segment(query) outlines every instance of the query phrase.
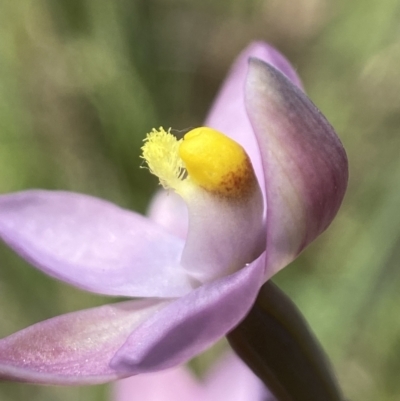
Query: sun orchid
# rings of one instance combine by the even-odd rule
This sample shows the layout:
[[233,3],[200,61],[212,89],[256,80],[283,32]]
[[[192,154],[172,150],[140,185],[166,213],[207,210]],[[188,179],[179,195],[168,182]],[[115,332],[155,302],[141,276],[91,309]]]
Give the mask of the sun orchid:
[[148,218],[93,197],[68,192],[35,190],[0,196],[0,238],[33,265],[47,274],[82,289],[105,295],[131,297],[135,299],[59,316],[36,324],[0,340],[0,377],[37,383],[76,384],[98,383],[142,373],[163,370],[185,362],[207,348],[235,327],[249,311],[262,284],[291,261],[330,224],[340,206],[347,184],[347,161],[344,149],[331,126],[304,93],[296,73],[283,56],[264,42],[255,42],[241,53],[232,68],[202,128],[189,134],[179,143],[164,130],[154,130],[145,143],[144,156],[151,171],[159,176],[161,183],[177,192],[182,198],[171,191],[157,195]]
[[262,383],[239,358],[232,354],[227,354],[217,361],[207,372],[203,380],[198,380],[189,369],[182,366],[176,367],[163,371],[144,375],[140,375],[121,380],[114,383],[112,401],[221,401],[225,400],[236,401],[271,401],[275,400]]

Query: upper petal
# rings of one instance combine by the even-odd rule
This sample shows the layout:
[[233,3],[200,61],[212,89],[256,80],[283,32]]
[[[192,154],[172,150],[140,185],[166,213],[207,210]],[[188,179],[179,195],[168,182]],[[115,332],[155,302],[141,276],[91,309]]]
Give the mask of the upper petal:
[[0,237],[12,248],[31,263],[46,273],[83,289],[108,295],[131,296],[151,296],[168,297],[179,296],[191,290],[187,275],[179,264],[184,242],[142,216],[120,208],[108,202],[88,196],[73,193],[52,191],[28,191],[13,194],[0,196]]
[[155,371],[168,368],[187,361],[197,354],[203,351],[223,336],[241,321],[253,303],[260,287],[263,278],[265,263],[264,253],[256,261],[240,270],[236,273],[200,287],[174,302],[155,315],[150,318],[134,331],[123,346],[118,351],[112,361],[111,366],[120,371],[133,374]]
[[261,160],[256,139],[246,111],[244,96],[246,78],[248,70],[248,61],[250,57],[256,57],[276,67],[291,80],[296,85],[301,87],[301,82],[296,72],[287,60],[276,50],[265,42],[258,41],[251,44],[238,56],[226,78],[214,102],[204,125],[214,128],[224,133],[229,136],[244,147],[251,160],[257,176],[261,185],[263,185],[264,179]]
[[109,366],[109,362],[116,351],[125,341],[131,331],[150,315],[158,311],[167,305],[169,301],[146,300],[142,301],[129,301],[62,315],[36,324],[18,332],[0,341],[0,378],[46,384],[71,384],[76,385],[101,383],[126,376],[116,371]]
[[280,72],[273,67],[257,59],[251,59],[246,86],[246,104],[248,114],[257,137],[263,163],[267,201],[267,265],[270,272],[275,272],[289,263],[317,236],[326,229],[338,211],[346,189],[348,176],[348,168],[346,154],[340,141],[330,124],[305,94]]

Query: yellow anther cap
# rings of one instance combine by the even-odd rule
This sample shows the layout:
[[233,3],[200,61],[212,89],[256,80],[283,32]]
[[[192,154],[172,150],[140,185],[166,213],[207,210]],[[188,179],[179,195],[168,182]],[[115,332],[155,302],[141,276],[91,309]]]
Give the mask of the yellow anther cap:
[[189,177],[196,184],[208,191],[227,197],[241,197],[247,194],[251,190],[255,183],[256,178],[249,158],[243,148],[237,143],[223,134],[213,129],[206,127],[199,127],[188,132],[185,136],[179,147],[179,156],[183,161]]

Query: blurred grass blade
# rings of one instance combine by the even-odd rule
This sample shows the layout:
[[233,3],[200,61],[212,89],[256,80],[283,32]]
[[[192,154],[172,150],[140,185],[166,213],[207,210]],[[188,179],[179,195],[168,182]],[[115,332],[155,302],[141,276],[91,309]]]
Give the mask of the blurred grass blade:
[[301,313],[294,304],[276,285],[269,281],[263,286],[253,307],[242,323],[227,336],[231,345],[236,352],[265,384],[279,401],[343,401],[343,397],[326,356]]

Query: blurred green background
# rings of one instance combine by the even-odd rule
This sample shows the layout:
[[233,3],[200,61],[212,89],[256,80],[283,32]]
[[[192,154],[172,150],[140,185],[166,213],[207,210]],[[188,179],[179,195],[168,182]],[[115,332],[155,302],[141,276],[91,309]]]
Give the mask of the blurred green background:
[[[336,128],[348,152],[351,171],[349,189],[342,208],[333,225],[294,263],[279,274],[275,280],[299,305],[333,361],[341,384],[349,400],[376,401],[400,400],[400,271],[398,267],[400,250],[400,0],[218,0],[19,0],[0,2],[0,194],[35,187],[77,191],[96,195],[143,212],[157,182],[140,168],[139,148],[146,132],[161,125],[181,129],[200,125],[217,90],[234,57],[253,39],[264,39],[273,44],[289,58],[298,71],[310,96]],[[102,304],[103,298],[82,292],[50,279],[33,269],[0,244],[0,337],[33,323],[65,312]],[[0,400],[62,401],[67,400],[107,400],[107,386],[69,388],[0,383]]]

